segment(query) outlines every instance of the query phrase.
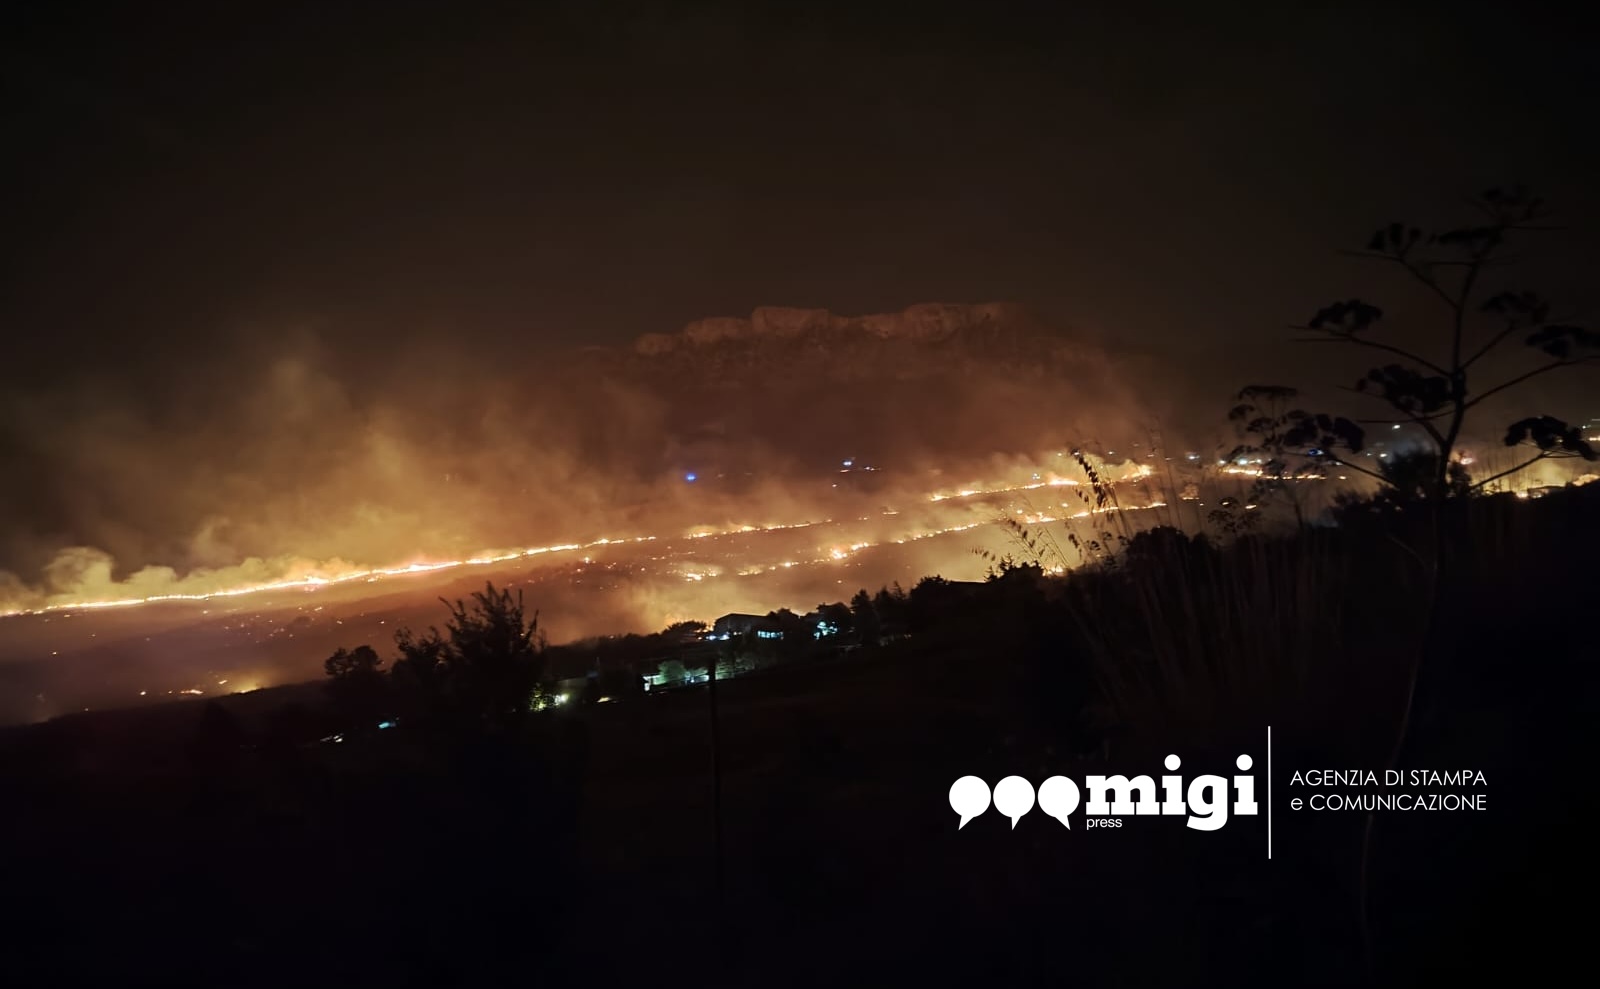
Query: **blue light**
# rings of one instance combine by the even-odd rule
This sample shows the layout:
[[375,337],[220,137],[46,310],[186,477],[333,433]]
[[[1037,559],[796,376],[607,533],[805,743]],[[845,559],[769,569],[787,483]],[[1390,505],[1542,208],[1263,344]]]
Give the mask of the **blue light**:
[[395,722],[391,721],[384,721],[379,723],[378,728],[381,729],[388,729],[394,727]]
[[697,480],[697,475],[693,472],[685,474],[685,481],[691,483]]
[[853,460],[846,459],[848,460],[843,461],[843,467],[849,467],[853,466]]

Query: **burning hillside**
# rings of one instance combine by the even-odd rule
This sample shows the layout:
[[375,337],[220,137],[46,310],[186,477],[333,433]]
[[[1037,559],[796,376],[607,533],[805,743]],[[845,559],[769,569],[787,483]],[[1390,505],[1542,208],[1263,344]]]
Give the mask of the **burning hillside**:
[[50,504],[52,524],[32,532],[8,531],[0,548],[0,601],[7,610],[223,592],[248,587],[351,579],[455,561],[496,560],[610,539],[666,538],[699,527],[791,525],[856,510],[840,499],[867,496],[869,509],[915,504],[943,486],[1005,484],[1029,460],[1064,445],[1138,438],[1138,403],[1107,355],[1052,334],[1017,306],[915,306],[900,314],[841,317],[814,310],[759,309],[748,319],[707,320],[621,348],[589,348],[491,368],[467,354],[434,364],[426,374],[379,365],[353,376],[308,338],[222,384],[207,379],[193,389],[230,394],[223,411],[198,419],[174,413],[194,396],[85,395],[80,409],[12,397],[38,429],[25,451],[32,488],[7,494]]

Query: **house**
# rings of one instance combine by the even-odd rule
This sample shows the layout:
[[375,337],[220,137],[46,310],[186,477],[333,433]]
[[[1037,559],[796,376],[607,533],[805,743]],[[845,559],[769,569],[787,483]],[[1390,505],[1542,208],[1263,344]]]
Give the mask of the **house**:
[[714,624],[709,639],[725,640],[737,635],[742,635],[753,632],[759,638],[779,639],[784,636],[779,624],[775,619],[768,616],[734,613],[719,617]]

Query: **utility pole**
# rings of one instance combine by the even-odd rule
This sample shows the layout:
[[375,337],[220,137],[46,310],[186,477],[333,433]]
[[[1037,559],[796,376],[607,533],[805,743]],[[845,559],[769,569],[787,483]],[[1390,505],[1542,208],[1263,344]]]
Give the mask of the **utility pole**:
[[708,688],[710,714],[713,830],[714,876],[715,904],[719,912],[724,905],[724,847],[722,817],[722,787],[720,763],[720,730],[717,697],[717,653],[713,652],[710,658]]

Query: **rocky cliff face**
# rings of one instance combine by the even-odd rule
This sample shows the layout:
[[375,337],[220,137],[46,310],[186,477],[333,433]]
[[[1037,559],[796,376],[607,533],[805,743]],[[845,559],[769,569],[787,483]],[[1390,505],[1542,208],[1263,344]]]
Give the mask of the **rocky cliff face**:
[[[854,454],[885,462],[945,462],[1086,439],[1129,421],[1135,398],[1118,365],[1098,347],[1047,326],[1022,306],[1006,303],[970,305],[929,303],[899,312],[851,316],[820,309],[761,307],[747,316],[699,319],[675,333],[645,335],[626,348],[594,348],[556,377],[588,397],[572,397],[572,408],[583,407],[594,395],[605,395],[610,417],[623,416],[632,422],[627,462],[672,464],[682,471],[712,470],[700,465],[790,462],[830,465]],[[586,417],[571,428],[595,435],[589,460],[620,453],[619,439]]]
[[676,334],[647,334],[635,342],[636,353],[652,356],[732,342],[859,336],[915,342],[935,342],[966,334],[983,334],[1030,325],[1034,321],[1024,309],[1008,302],[976,305],[929,303],[911,306],[902,312],[859,316],[839,316],[826,310],[782,307],[758,307],[748,318],[718,317],[695,321]]
[[706,387],[723,387],[771,374],[820,380],[905,379],[970,373],[980,368],[1032,376],[1057,367],[1101,375],[1107,372],[1104,355],[1094,348],[1073,343],[1052,332],[1023,307],[1009,303],[967,304],[926,303],[914,305],[901,312],[850,316],[819,309],[760,307],[748,317],[720,317],[698,320],[671,334],[657,333],[638,337],[622,362],[640,373],[691,373]]

